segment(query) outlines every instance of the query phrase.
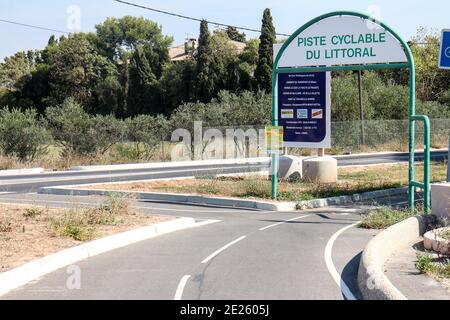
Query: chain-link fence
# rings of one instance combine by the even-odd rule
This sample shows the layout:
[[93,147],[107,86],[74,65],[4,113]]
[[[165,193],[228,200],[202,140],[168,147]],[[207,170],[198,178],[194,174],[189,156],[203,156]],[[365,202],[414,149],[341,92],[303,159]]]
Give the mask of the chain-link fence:
[[[409,120],[381,120],[379,121],[364,121],[363,125],[361,121],[345,122],[332,122],[332,150],[338,153],[365,151],[408,151],[408,144]],[[446,148],[448,144],[450,125],[450,119],[431,119],[431,148]],[[416,148],[423,148],[424,131],[422,123],[417,122],[415,136],[416,144]]]
[[[332,122],[332,149],[327,151],[332,154],[340,154],[364,152],[395,151],[408,151],[408,142],[409,120],[380,120],[378,121],[370,121]],[[263,126],[242,126],[236,127],[202,128],[201,135],[197,135],[197,139],[201,138],[202,155],[206,158],[214,157],[218,158],[241,157],[256,157],[267,156],[265,149],[265,135]],[[449,139],[450,119],[431,119],[431,148],[447,148]],[[177,143],[171,141],[171,137],[167,136],[161,147],[161,155],[165,154],[164,159],[169,159],[171,151]],[[422,123],[417,122],[415,138],[417,149],[423,148],[423,136],[424,132]],[[312,151],[308,149],[289,148],[289,154],[308,155]],[[192,137],[191,144],[191,151],[194,158],[194,131],[189,130]],[[209,133],[213,132],[215,136],[212,140]],[[215,150],[222,146],[224,150]]]

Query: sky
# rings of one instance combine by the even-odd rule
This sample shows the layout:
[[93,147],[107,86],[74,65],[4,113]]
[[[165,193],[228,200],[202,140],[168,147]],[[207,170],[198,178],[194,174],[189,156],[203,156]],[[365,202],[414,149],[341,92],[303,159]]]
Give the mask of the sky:
[[[450,21],[448,14],[450,10],[450,1],[438,0],[427,1],[415,0],[402,1],[386,0],[371,1],[361,0],[317,0],[313,1],[295,0],[181,0],[126,0],[129,2],[190,16],[260,30],[263,9],[270,7],[277,32],[290,34],[305,23],[319,15],[332,11],[345,10],[357,11],[370,14],[377,17],[398,32],[407,41],[415,34],[418,27],[423,26],[439,30],[450,27]],[[174,37],[174,45],[183,44],[186,37],[198,37],[199,22],[185,20],[138,8],[131,7],[111,0],[0,0],[0,19],[9,20],[68,32],[89,31],[95,30],[95,25],[102,22],[108,17],[121,17],[126,15],[143,16],[156,22],[162,26],[163,33]],[[52,32],[32,29],[0,22],[0,61],[18,51],[44,48]],[[258,37],[258,33],[246,32],[249,39]]]

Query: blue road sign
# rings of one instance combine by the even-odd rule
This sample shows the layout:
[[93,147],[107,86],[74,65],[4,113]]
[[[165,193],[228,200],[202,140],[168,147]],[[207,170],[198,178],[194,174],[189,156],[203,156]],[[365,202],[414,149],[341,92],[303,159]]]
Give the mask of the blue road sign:
[[442,35],[441,48],[440,53],[439,64],[439,68],[446,69],[450,69],[450,29],[446,29],[448,30],[443,30]]

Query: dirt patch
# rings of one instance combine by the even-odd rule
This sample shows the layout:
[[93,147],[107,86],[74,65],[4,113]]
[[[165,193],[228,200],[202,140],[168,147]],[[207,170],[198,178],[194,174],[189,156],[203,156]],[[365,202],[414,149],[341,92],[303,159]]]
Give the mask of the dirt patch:
[[[82,244],[84,241],[78,241],[69,236],[57,235],[53,229],[52,222],[56,219],[61,219],[68,214],[69,209],[61,209],[7,205],[0,204],[0,272],[4,272],[41,257],[69,248]],[[108,225],[96,225],[93,229],[92,237],[89,240],[97,239],[114,234],[157,223],[174,219],[170,217],[151,215],[145,215],[139,212],[133,211],[115,215],[115,223]],[[82,208],[78,209],[70,209],[74,212]]]

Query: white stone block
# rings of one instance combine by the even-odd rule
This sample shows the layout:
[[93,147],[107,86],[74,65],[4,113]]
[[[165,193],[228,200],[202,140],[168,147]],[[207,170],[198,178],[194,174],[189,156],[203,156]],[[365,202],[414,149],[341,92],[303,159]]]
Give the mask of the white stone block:
[[432,213],[442,219],[450,219],[450,183],[442,183],[440,184],[433,184],[431,188]]
[[332,157],[327,156],[325,157],[308,158],[303,161],[303,180],[308,181],[320,183],[336,183],[338,180],[338,163],[336,159]]
[[296,181],[302,179],[302,168],[303,158],[299,157],[291,156],[280,156],[278,175],[280,179],[290,181]]

